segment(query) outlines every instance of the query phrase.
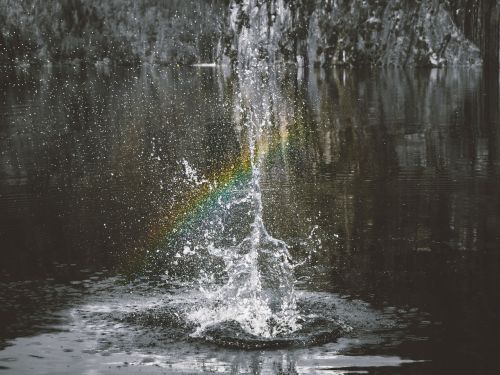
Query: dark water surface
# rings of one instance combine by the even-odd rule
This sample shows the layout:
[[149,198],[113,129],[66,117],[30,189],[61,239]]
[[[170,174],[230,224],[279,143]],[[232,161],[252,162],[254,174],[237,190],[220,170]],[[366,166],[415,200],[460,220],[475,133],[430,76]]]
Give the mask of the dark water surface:
[[268,144],[262,183],[265,223],[270,234],[287,242],[294,260],[305,263],[296,268],[299,305],[324,317],[334,315],[353,327],[331,342],[251,350],[194,339],[190,334],[191,327],[179,317],[180,306],[194,305],[204,297],[186,283],[202,266],[179,255],[199,222],[184,220],[188,215],[210,217],[210,194],[199,190],[204,178],[222,184],[237,177],[231,174],[245,150],[240,123],[235,115],[238,80],[227,72],[209,68],[82,69],[55,67],[23,70],[1,68],[0,89],[0,372],[17,374],[34,373],[199,373],[206,372],[284,374],[402,373],[419,374],[495,372],[500,330],[500,141],[498,79],[471,69],[350,71],[283,71],[276,85],[280,100],[272,104],[276,139]]

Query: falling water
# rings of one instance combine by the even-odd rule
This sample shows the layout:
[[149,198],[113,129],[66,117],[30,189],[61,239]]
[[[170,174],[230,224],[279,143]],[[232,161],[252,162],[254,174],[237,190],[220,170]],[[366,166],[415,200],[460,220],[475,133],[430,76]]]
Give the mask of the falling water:
[[258,337],[271,338],[289,334],[301,328],[301,318],[297,308],[294,284],[293,267],[287,244],[269,234],[264,225],[261,183],[261,173],[269,142],[270,132],[273,126],[273,103],[277,100],[275,91],[270,84],[270,72],[265,66],[258,64],[238,73],[239,85],[235,117],[240,120],[242,127],[242,135],[243,149],[247,148],[251,167],[251,174],[244,197],[237,204],[245,204],[251,219],[248,235],[236,245],[223,248],[211,248],[211,254],[222,258],[227,276],[225,283],[214,288],[205,287],[201,288],[207,300],[206,306],[191,312],[188,317],[199,325],[196,335],[203,334],[208,328],[223,324],[230,324],[247,333]]

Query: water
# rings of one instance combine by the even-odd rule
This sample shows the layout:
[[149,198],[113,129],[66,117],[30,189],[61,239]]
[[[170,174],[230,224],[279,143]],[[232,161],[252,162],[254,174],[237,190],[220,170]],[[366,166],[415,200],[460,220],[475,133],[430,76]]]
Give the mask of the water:
[[175,373],[225,372],[230,373],[481,373],[495,369],[495,341],[498,336],[499,286],[500,171],[498,119],[498,82],[476,70],[437,70],[309,71],[259,69],[234,75],[212,68],[77,69],[58,67],[26,70],[4,69],[0,102],[0,267],[1,271],[0,300],[0,368],[7,373],[112,373],[116,372]]
[[[247,213],[251,220],[248,234],[237,245],[219,249],[211,248],[211,253],[223,257],[227,281],[213,292],[203,288],[204,294],[209,296],[208,307],[202,308],[197,307],[194,313],[189,314],[189,318],[200,325],[196,335],[204,336],[207,327],[216,327],[209,336],[214,337],[220,329],[220,325],[232,324],[238,335],[238,340],[242,346],[255,346],[259,341],[262,346],[267,342],[277,344],[276,338],[295,340],[289,335],[303,327],[298,321],[302,319],[297,309],[294,282],[293,269],[287,244],[271,236],[265,226],[263,216],[262,191],[260,185],[261,171],[266,155],[263,145],[269,142],[269,132],[273,126],[272,110],[276,89],[267,84],[272,78],[268,67],[257,64],[251,68],[237,73],[239,86],[236,93],[237,98],[235,118],[239,118],[248,137],[249,179],[246,189],[246,197],[233,199],[230,203],[225,205],[225,215],[237,204],[247,204]],[[227,336],[225,328],[221,334],[226,340],[234,341],[234,334]],[[241,339],[243,333],[252,338],[251,342]],[[247,147],[243,139],[242,146]],[[210,279],[215,279],[212,274]]]

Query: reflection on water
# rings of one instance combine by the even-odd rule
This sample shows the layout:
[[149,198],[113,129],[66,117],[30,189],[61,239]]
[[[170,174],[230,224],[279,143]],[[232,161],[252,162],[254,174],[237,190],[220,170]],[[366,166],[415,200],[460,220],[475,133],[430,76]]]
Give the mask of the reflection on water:
[[[155,359],[159,350],[145,347],[138,338],[132,348],[113,337],[102,360],[78,354],[80,371],[89,371],[94,366],[126,366],[135,363],[137,372],[149,364],[171,365],[172,371],[214,371],[266,373],[305,373],[323,369],[387,368],[404,363],[399,358],[431,361],[406,365],[397,372],[480,372],[490,369],[498,328],[500,269],[500,145],[498,81],[478,70],[444,69],[440,70],[306,71],[282,71],[275,85],[281,95],[270,106],[276,136],[267,145],[261,184],[266,226],[271,234],[286,241],[295,260],[306,262],[295,269],[300,289],[318,293],[342,293],[335,305],[340,307],[357,298],[370,303],[372,311],[405,323],[371,334],[369,329],[333,344],[292,351],[262,353],[213,348],[184,340],[176,357]],[[59,318],[70,325],[78,322],[116,324],[115,318],[71,315],[89,304],[114,305],[108,294],[129,305],[128,292],[105,281],[105,294],[99,302],[101,273],[91,280],[87,270],[105,267],[141,271],[151,260],[150,253],[162,248],[163,258],[153,257],[159,270],[182,273],[197,272],[197,265],[174,255],[185,247],[185,238],[177,243],[171,237],[179,222],[210,196],[196,184],[204,178],[222,184],[234,179],[243,163],[242,131],[234,112],[238,81],[226,72],[210,69],[76,70],[72,68],[13,70],[3,68],[0,95],[0,270],[2,277],[0,316],[10,323],[0,329],[2,340],[43,332]],[[37,363],[30,346],[38,341],[49,347],[62,337],[51,331],[32,338],[18,338],[6,356],[0,351],[0,365],[21,372]],[[81,337],[65,336],[79,352],[92,351],[87,331],[80,327]],[[46,355],[61,366],[74,354],[53,351]],[[141,322],[137,335],[163,346],[168,337],[151,339]],[[186,162],[200,179],[186,179]],[[193,357],[204,366],[193,368]],[[346,316],[354,316],[358,308],[351,308]],[[172,248],[163,248],[166,235]],[[130,360],[126,351],[137,353]],[[155,294],[146,288],[142,295]]]
[[2,264],[8,272],[23,273],[28,276],[51,270],[51,262],[95,264],[109,261],[110,256],[122,256],[122,250],[133,247],[134,241],[151,227],[151,220],[157,219],[159,211],[168,208],[183,189],[181,160],[186,159],[194,165],[208,169],[213,168],[227,155],[231,156],[238,147],[225,118],[217,91],[217,83],[214,71],[137,71],[127,70],[108,74],[98,71],[78,71],[64,69],[51,71],[6,72],[2,84],[1,172],[1,210],[8,213],[1,218]]

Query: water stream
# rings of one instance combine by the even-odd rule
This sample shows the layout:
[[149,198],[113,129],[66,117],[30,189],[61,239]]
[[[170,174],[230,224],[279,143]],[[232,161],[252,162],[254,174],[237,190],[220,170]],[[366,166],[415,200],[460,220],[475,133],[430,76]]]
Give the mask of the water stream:
[[[192,336],[227,346],[234,346],[246,348],[257,348],[293,345],[304,345],[336,339],[343,331],[351,328],[331,318],[322,317],[298,308],[295,287],[294,264],[287,244],[269,234],[264,222],[264,212],[261,185],[261,175],[265,161],[274,146],[279,121],[274,120],[277,114],[276,105],[281,100],[276,85],[276,72],[260,62],[256,63],[238,72],[234,108],[234,118],[239,119],[241,151],[243,163],[248,163],[248,178],[223,204],[219,204],[219,216],[231,216],[240,205],[240,212],[248,219],[236,218],[238,224],[248,222],[248,228],[243,227],[242,238],[234,239],[235,244],[227,245],[231,241],[217,240],[222,246],[214,246],[215,240],[205,234],[205,241],[208,237],[208,256],[219,258],[223,261],[223,273],[214,273],[207,269],[201,269],[202,279],[198,280],[202,293],[201,300],[187,312],[186,319],[197,327]],[[212,236],[223,236],[231,230],[224,227],[222,231],[211,231]],[[214,223],[212,211],[202,221]],[[190,242],[195,241],[191,236]]]

